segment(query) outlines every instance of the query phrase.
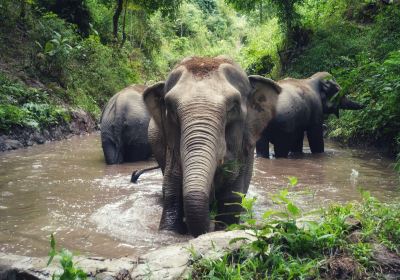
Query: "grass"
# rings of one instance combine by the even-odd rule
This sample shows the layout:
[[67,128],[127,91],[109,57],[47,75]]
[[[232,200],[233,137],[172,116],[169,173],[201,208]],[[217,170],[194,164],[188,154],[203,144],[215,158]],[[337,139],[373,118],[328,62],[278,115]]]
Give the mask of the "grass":
[[[280,206],[280,210],[269,210],[259,219],[254,218],[253,207],[256,198],[246,198],[243,194],[241,205],[245,212],[241,215],[242,223],[230,227],[229,229],[244,229],[256,238],[253,241],[249,240],[237,250],[227,252],[221,257],[217,259],[206,259],[197,257],[192,266],[193,270],[188,279],[334,279],[342,277],[349,279],[383,278],[383,274],[391,271],[400,275],[400,267],[395,268],[386,266],[376,256],[378,249],[399,262],[400,229],[398,225],[400,218],[400,204],[388,204],[380,202],[374,198],[367,192],[362,192],[362,201],[349,203],[345,205],[332,205],[326,209],[319,212],[305,213],[290,199],[290,189],[285,189],[273,196],[273,201]],[[298,181],[294,178],[290,178],[290,186],[294,186]],[[243,238],[231,239],[231,243],[243,240]]]

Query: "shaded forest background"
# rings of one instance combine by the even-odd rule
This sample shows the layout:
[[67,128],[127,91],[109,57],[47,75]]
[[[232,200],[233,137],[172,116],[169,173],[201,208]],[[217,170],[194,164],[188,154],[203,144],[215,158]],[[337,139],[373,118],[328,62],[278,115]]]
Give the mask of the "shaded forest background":
[[210,56],[225,54],[234,58],[250,74],[258,74],[277,79],[289,76],[300,78],[307,77],[318,71],[328,71],[333,74],[343,89],[343,93],[367,106],[363,111],[342,112],[339,120],[333,117],[328,120],[328,135],[344,142],[379,146],[395,156],[400,150],[400,2],[391,0],[332,0],[328,1],[312,0],[259,0],[255,1],[233,0],[0,0],[0,132],[8,133],[17,127],[28,127],[40,130],[46,127],[69,121],[73,110],[79,107],[98,119],[102,107],[111,96],[128,84],[137,83],[150,84],[164,79],[176,62],[189,55]]

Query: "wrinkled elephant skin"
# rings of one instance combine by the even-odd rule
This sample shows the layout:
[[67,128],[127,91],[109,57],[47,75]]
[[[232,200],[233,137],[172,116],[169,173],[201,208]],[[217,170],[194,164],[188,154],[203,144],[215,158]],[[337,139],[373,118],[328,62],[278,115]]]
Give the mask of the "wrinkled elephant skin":
[[150,157],[151,153],[151,149],[147,135],[150,118],[143,100],[143,92],[146,87],[139,85],[131,85],[114,95],[108,102],[103,110],[100,121],[101,133],[101,139],[104,156],[107,164],[117,164],[125,162],[130,162],[144,160]]
[[258,76],[247,77],[241,68],[229,58],[224,57],[210,58],[191,57],[183,60],[173,69],[165,82],[160,82],[144,91],[144,100],[152,118],[149,128],[149,139],[154,149],[155,156],[163,171],[163,184],[164,202],[160,228],[183,233],[187,231],[195,237],[209,231],[209,205],[216,199],[217,210],[216,227],[220,228],[238,221],[235,215],[241,211],[240,206],[227,204],[239,202],[240,198],[231,192],[246,193],[248,188],[252,173],[255,143],[262,131],[273,116],[280,87],[274,81]]
[[362,109],[363,106],[344,97],[337,94],[340,90],[340,87],[328,72],[320,72],[307,79],[295,79],[289,78],[276,82],[283,89],[279,96],[276,108],[276,115],[263,132],[261,138],[257,141],[256,150],[258,156],[269,157],[269,141],[274,145],[275,157],[287,157],[289,152],[298,153],[302,153],[304,133],[306,131],[311,153],[320,153],[324,152],[323,130],[323,120],[325,115],[334,114],[339,118],[339,109],[355,110]]

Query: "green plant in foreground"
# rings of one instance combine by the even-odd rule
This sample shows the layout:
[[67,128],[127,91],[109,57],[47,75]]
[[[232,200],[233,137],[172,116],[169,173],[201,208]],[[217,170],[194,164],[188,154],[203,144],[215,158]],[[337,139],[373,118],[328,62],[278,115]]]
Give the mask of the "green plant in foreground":
[[53,234],[51,234],[50,243],[51,249],[49,253],[49,259],[47,265],[50,265],[54,258],[54,257],[59,256],[61,266],[64,271],[60,274],[53,273],[52,279],[67,280],[78,280],[83,279],[81,280],[87,279],[87,275],[81,268],[77,268],[73,262],[73,254],[68,250],[63,248],[60,252],[56,250],[56,244],[55,239]]
[[[364,277],[380,278],[382,272],[381,265],[376,263],[373,258],[373,252],[375,244],[381,244],[389,251],[399,254],[398,250],[400,243],[400,229],[397,224],[400,219],[400,208],[398,204],[388,204],[382,203],[371,197],[368,192],[362,192],[362,201],[350,203],[343,205],[332,205],[326,210],[303,213],[291,198],[293,193],[288,190],[297,185],[297,178],[289,177],[289,188],[284,189],[272,196],[273,202],[279,206],[278,210],[269,210],[264,213],[261,218],[255,218],[253,208],[256,198],[247,198],[242,194],[238,194],[241,198],[240,204],[245,212],[241,214],[241,224],[233,225],[228,229],[240,229],[245,230],[255,238],[234,238],[230,243],[245,241],[239,248],[228,252],[216,259],[206,259],[194,253],[193,271],[189,279],[334,279],[342,276],[336,275],[342,268],[331,268],[336,259],[340,259],[348,265],[350,278]],[[356,231],[361,240],[355,242],[350,240],[349,236]],[[359,226],[355,227],[348,220],[355,220],[359,222]],[[314,214],[313,219],[305,220],[308,214]],[[315,213],[319,214],[316,218]]]

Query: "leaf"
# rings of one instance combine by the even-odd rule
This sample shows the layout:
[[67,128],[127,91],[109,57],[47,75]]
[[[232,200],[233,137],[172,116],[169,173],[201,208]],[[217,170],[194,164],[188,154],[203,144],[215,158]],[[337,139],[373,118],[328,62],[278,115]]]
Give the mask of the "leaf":
[[49,41],[53,44],[53,45],[58,47],[59,45],[60,47],[61,42],[60,41],[56,39],[53,39]]
[[263,219],[267,219],[272,215],[278,214],[277,213],[277,211],[273,210],[269,210],[265,212],[264,213],[262,217]]
[[49,252],[49,259],[47,263],[47,265],[48,267],[57,253],[55,247],[56,246],[55,239],[53,234],[52,232],[50,239],[50,244],[51,250]]
[[35,43],[38,47],[39,46],[40,49],[43,49],[43,46],[37,41],[35,41]]
[[297,177],[288,176],[290,177],[288,177],[289,181],[289,184],[293,187],[297,185],[298,181]]
[[249,238],[245,237],[238,237],[234,238],[229,241],[229,245],[233,244],[237,242],[245,240],[249,240]]
[[55,31],[53,31],[54,35],[57,39],[61,39],[62,35],[61,37],[61,34]]
[[323,235],[317,238],[317,240],[320,240],[330,238],[336,236],[333,234],[327,234]]
[[51,242],[50,240],[51,249],[55,250],[55,244],[56,246],[55,239],[53,233],[51,235]]
[[246,197],[244,196],[246,195],[240,192],[238,192],[232,191],[232,193],[237,195],[241,197],[242,198]]
[[288,202],[287,209],[291,215],[292,214],[294,216],[298,216],[300,213],[300,209],[292,203],[290,202],[289,204]]
[[49,41],[47,42],[46,42],[44,50],[45,53],[49,53],[50,52],[54,49],[54,45]]

